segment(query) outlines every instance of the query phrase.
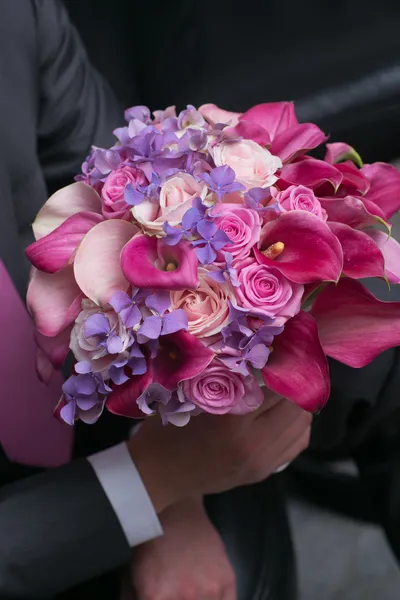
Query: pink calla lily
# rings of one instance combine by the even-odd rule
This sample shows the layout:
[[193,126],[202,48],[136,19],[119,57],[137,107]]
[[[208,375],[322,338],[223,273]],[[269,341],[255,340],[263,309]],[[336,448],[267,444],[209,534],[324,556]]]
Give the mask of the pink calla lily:
[[289,102],[258,104],[239,117],[239,122],[235,128],[236,134],[248,139],[251,139],[261,145],[268,145],[272,154],[280,157],[283,162],[291,161],[296,155],[318,147],[326,138],[325,134],[315,125],[310,123],[299,124],[294,111],[294,105]]
[[175,390],[179,382],[193,378],[204,370],[210,363],[214,357],[214,353],[194,336],[186,331],[181,331],[159,338],[160,349],[156,357],[152,362],[153,381],[161,385],[170,391]]
[[372,239],[383,255],[385,268],[386,277],[390,283],[396,284],[400,283],[400,244],[394,238],[390,237],[384,232],[377,230],[371,230],[367,232],[369,237]]
[[123,272],[128,281],[135,287],[176,290],[195,289],[198,284],[198,276],[197,272],[198,262],[195,251],[188,242],[182,241],[174,246],[169,246],[161,239],[144,235],[138,235],[127,243],[121,253],[121,264]]
[[343,249],[343,272],[347,277],[358,279],[370,277],[385,277],[385,271],[384,258],[378,246],[368,234],[341,223],[328,223],[331,230],[337,237]]
[[43,383],[48,384],[55,370],[61,368],[65,361],[69,351],[70,336],[72,328],[72,324],[54,337],[46,337],[35,330],[35,340],[37,345],[36,370],[39,378]]
[[[326,281],[337,281],[341,274],[343,263],[343,255],[341,245],[326,223],[311,213],[304,211],[292,211],[282,214],[279,218],[264,225],[261,235],[260,247],[255,249],[255,255],[258,262],[278,269],[291,281],[302,284]],[[280,242],[285,246],[278,256],[274,258],[268,257],[268,249]]]
[[96,213],[90,212],[80,212],[70,217],[52,232],[27,247],[25,251],[26,255],[30,261],[37,269],[50,273],[55,273],[65,267],[72,259],[79,244],[90,229],[103,220],[102,216]]
[[59,334],[75,320],[81,309],[81,302],[83,295],[75,281],[72,266],[68,266],[56,274],[49,274],[36,270],[33,273],[28,287],[27,298],[27,302],[28,308],[34,319],[38,331],[45,336],[54,337]]
[[270,150],[272,154],[280,157],[283,163],[291,160],[300,153],[303,153],[317,147],[326,140],[325,134],[321,131],[319,127],[311,123],[305,123],[294,125],[277,136],[272,143]]
[[361,229],[375,225],[379,223],[383,224],[389,228],[386,222],[386,218],[383,212],[375,205],[364,198],[360,198],[353,196],[347,196],[343,198],[340,197],[318,198],[322,206],[327,213],[329,220],[342,223],[354,228]]
[[346,278],[339,281],[337,285],[329,284],[317,297],[312,307],[311,312],[317,323],[319,335],[324,352],[329,356],[351,367],[357,368],[366,366],[379,354],[385,350],[400,345],[400,302],[384,302],[379,300],[365,288],[360,282]]
[[265,103],[257,105],[253,107],[241,115],[239,119],[241,121],[246,121],[254,123],[264,128],[268,133],[272,142],[279,134],[281,134],[288,129],[298,124],[293,103],[291,102],[276,102],[272,103]]
[[106,408],[113,414],[129,418],[140,419],[146,416],[139,408],[136,401],[152,382],[152,375],[150,369],[144,374],[131,377],[127,382],[121,385],[113,385],[113,390],[107,399],[106,404]]
[[220,108],[214,104],[209,103],[203,105],[199,107],[199,111],[206,120],[213,125],[218,123],[227,124],[231,125],[232,127],[237,124],[241,113],[233,112],[225,110]]
[[356,164],[360,168],[364,165],[361,158],[354,148],[347,144],[342,142],[337,142],[335,143],[326,144],[326,148],[325,161],[331,164],[334,164],[349,160]]
[[286,323],[283,333],[274,338],[273,351],[266,365],[262,370],[264,381],[267,387],[276,393],[290,400],[308,411],[313,412],[321,410],[329,398],[330,388],[330,382],[328,365],[318,337],[317,324],[311,315],[302,311]]
[[262,146],[271,146],[271,139],[269,134],[266,129],[254,122],[240,120],[234,129],[235,134],[246,139],[250,139]]
[[370,181],[370,188],[367,195],[368,200],[377,205],[384,213],[387,219],[388,219],[400,209],[400,172],[392,165],[378,162],[370,165],[366,165],[361,169],[361,173]]
[[76,282],[84,294],[93,301],[100,305],[105,304],[116,291],[127,291],[129,284],[125,277],[120,264],[120,257],[121,251],[127,242],[137,233],[138,229],[134,224],[121,220],[108,220],[99,223],[89,231],[80,244],[76,253],[74,263],[74,271]]
[[79,182],[67,186],[59,190],[49,198],[39,212],[32,226],[36,241],[51,233],[70,217],[82,211],[101,214],[101,199],[95,190],[85,183]]
[[326,182],[330,183],[336,191],[343,180],[343,174],[334,166],[319,160],[312,158],[306,158],[294,163],[284,165],[279,178],[288,184],[303,185],[314,189]]

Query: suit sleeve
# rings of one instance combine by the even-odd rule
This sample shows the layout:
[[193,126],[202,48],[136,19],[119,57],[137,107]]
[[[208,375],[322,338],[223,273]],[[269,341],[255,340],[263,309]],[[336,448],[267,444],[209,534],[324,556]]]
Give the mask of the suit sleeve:
[[[129,562],[131,554],[130,548],[115,512],[89,462],[83,458],[60,468],[42,473],[21,481],[4,486],[0,491],[0,598],[44,598],[51,597],[83,582],[115,569]],[[132,499],[132,510],[134,510],[134,499]]]
[[40,92],[40,108],[38,118],[38,151],[41,164],[50,193],[72,181],[92,145],[109,146],[115,141],[111,131],[123,122],[123,111],[106,81],[92,66],[78,33],[69,20],[66,10],[60,0],[32,0],[34,5],[39,66]]

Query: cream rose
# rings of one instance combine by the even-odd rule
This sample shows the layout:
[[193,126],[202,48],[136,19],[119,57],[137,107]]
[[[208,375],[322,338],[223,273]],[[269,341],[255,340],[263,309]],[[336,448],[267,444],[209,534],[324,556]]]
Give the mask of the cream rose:
[[273,185],[277,180],[275,173],[282,165],[280,158],[271,154],[267,149],[263,148],[254,141],[245,139],[235,142],[222,142],[209,149],[217,166],[228,165],[235,171],[236,179],[248,189],[255,187],[259,187],[264,188]]
[[223,327],[227,325],[229,316],[229,306],[228,301],[235,301],[235,295],[232,287],[228,282],[225,284],[217,282],[210,276],[210,272],[203,268],[199,268],[199,286],[194,290],[180,290],[171,292],[171,301],[173,309],[184,309],[188,318],[188,331],[197,337],[207,337],[212,336],[220,332]]
[[145,199],[141,204],[133,207],[132,212],[135,218],[143,227],[149,233],[158,234],[162,234],[163,226],[167,220],[173,227],[179,225],[185,212],[192,206],[193,200],[197,197],[204,199],[207,194],[207,185],[202,182],[198,182],[192,175],[185,173],[177,173],[166,181],[162,186],[160,193],[159,204],[157,204]]

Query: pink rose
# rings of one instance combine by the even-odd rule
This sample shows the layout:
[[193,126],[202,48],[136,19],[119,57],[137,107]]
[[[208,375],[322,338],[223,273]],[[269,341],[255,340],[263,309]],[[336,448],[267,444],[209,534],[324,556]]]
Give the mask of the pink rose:
[[250,258],[240,262],[236,266],[240,287],[236,288],[235,290],[238,301],[241,306],[251,309],[271,318],[278,319],[280,325],[284,323],[299,312],[304,289],[303,285],[290,282],[278,269],[272,268],[265,265],[261,265]]
[[171,299],[172,309],[181,309],[185,310],[188,320],[188,331],[195,336],[202,338],[213,336],[221,331],[224,326],[227,325],[229,316],[229,307],[228,302],[235,300],[234,291],[229,283],[218,283],[210,276],[208,271],[204,268],[199,268],[198,272],[199,276],[199,286],[195,289],[190,289],[175,291],[171,291]]
[[299,186],[293,185],[283,191],[279,192],[273,192],[274,199],[276,200],[285,211],[301,210],[309,212],[321,219],[325,221],[327,220],[327,216],[326,211],[322,208],[321,203],[310,188],[300,185]]
[[127,166],[122,166],[109,174],[101,191],[103,201],[103,205],[102,209],[103,215],[106,219],[128,219],[130,214],[131,207],[127,205],[124,199],[124,194],[126,186],[131,183],[135,186],[145,184],[147,180],[143,172],[139,169]]
[[82,310],[76,320],[71,333],[70,343],[70,347],[77,361],[83,361],[90,362],[94,372],[100,372],[109,366],[115,359],[117,355],[123,354],[130,342],[130,337],[118,316],[112,308],[102,310],[93,302],[87,299],[82,302]]
[[198,182],[194,177],[186,173],[178,173],[166,181],[161,187],[159,205],[154,203],[149,200],[145,200],[140,204],[134,207],[132,212],[137,221],[142,225],[144,229],[150,233],[157,234],[162,233],[164,223],[168,221],[170,225],[175,226],[179,225],[185,212],[192,206],[193,200],[197,197],[204,199],[208,190],[206,183]]
[[278,180],[274,173],[283,166],[279,157],[272,155],[269,151],[253,141],[244,139],[236,142],[223,142],[210,148],[216,166],[229,165],[235,172],[237,181],[241,183],[248,189],[255,187],[259,187],[264,188],[272,185]]
[[245,377],[238,373],[233,372],[226,366],[218,360],[214,360],[204,371],[192,379],[188,380],[183,383],[183,391],[186,398],[207,413],[218,414],[224,414],[228,413],[243,414],[256,410],[262,404],[263,398],[263,394],[256,380],[252,375]]
[[[248,257],[253,246],[259,241],[261,230],[261,226],[259,214],[254,210],[245,208],[244,205],[219,203],[212,211],[212,215],[216,217],[214,221],[218,228],[227,234],[231,242],[224,247],[224,251],[231,253],[234,260],[243,259]],[[222,256],[218,256],[218,260],[222,260]]]

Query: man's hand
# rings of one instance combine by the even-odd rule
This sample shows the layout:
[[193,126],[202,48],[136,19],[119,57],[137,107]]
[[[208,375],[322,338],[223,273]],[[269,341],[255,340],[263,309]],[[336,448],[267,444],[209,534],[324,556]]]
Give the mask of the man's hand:
[[218,533],[208,519],[200,499],[190,499],[169,507],[161,516],[161,521],[164,531],[164,536],[138,547],[135,551],[131,569],[131,580],[138,600],[236,600],[235,576]]
[[228,415],[224,416],[204,415],[193,418],[186,427],[163,426],[157,417],[146,419],[137,434],[129,441],[129,449],[158,514],[163,512],[167,507],[188,497],[221,492],[242,485],[257,482],[266,478],[282,465],[293,460],[309,443],[311,416],[296,405],[269,393],[262,407],[253,413],[243,416]]

